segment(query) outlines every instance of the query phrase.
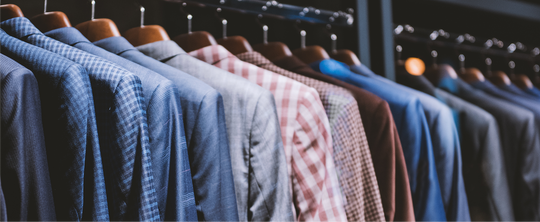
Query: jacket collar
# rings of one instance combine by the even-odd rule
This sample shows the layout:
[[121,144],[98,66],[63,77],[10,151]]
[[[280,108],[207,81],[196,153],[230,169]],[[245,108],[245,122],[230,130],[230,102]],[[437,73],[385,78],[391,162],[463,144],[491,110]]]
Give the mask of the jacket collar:
[[160,61],[164,61],[176,56],[181,55],[187,55],[187,53],[173,41],[171,40],[167,40],[163,41],[160,41],[147,44],[136,47],[136,49],[140,51],[144,54],[155,59]]
[[60,28],[53,30],[50,31],[44,34],[59,41],[67,44],[72,46],[82,42],[89,43],[91,42],[75,28],[71,27],[63,27],[65,28]]
[[211,64],[215,64],[227,58],[237,58],[232,54],[227,50],[227,49],[220,45],[211,45],[188,53],[191,55],[201,60]]
[[94,42],[94,45],[98,46],[108,51],[118,55],[124,52],[132,50],[137,50],[136,48],[127,41],[124,37],[118,36],[116,37],[111,37]]
[[28,36],[36,34],[43,34],[25,17],[17,17],[6,20],[0,23],[1,27],[4,31],[10,35],[20,39],[22,39]]

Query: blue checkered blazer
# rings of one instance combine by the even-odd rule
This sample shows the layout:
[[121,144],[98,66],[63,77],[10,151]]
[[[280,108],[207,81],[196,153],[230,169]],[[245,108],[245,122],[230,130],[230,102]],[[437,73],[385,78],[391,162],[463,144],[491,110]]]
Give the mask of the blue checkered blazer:
[[0,39],[3,53],[33,71],[38,83],[42,109],[43,130],[45,138],[50,177],[57,219],[74,221],[85,220],[109,220],[109,216],[100,149],[97,130],[92,92],[89,79],[86,70],[79,65],[63,57],[19,40],[10,36],[0,29]]
[[149,146],[148,129],[142,87],[140,79],[129,72],[108,61],[57,41],[44,35],[25,17],[17,17],[2,22],[1,27],[8,33],[25,41],[63,56],[83,66],[88,72],[94,96],[100,145],[103,153],[105,180],[109,205],[110,220],[160,220],[156,193],[154,183]]
[[91,43],[76,29],[71,26],[50,31],[44,34],[50,37],[84,51],[108,60],[128,70],[141,79],[144,97],[146,102],[152,163],[160,213],[161,218],[167,221],[198,221],[195,205],[195,200],[184,128],[180,95],[176,87],[171,81],[149,69],[103,49]]

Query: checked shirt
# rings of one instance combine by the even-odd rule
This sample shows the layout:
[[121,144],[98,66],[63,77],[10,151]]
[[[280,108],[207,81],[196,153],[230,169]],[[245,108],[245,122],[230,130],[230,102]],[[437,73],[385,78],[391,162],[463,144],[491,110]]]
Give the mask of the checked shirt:
[[237,58],[220,45],[213,45],[188,53],[199,59],[235,74],[239,75],[267,89],[274,94],[281,127],[281,132],[288,164],[288,168],[293,191],[293,200],[297,213],[297,219],[301,221],[347,221],[343,206],[337,175],[332,156],[333,154],[332,141],[328,119],[318,94],[315,90],[300,83],[277,74],[242,61]]
[[154,185],[147,128],[146,112],[140,79],[124,69],[118,67],[112,63],[99,57],[87,53],[45,36],[26,18],[20,17],[7,20],[1,23],[2,28],[10,34],[25,41],[63,56],[81,65],[88,71],[94,96],[96,113],[100,144],[103,152],[105,180],[109,203],[110,220],[123,220],[160,220],[156,193]]
[[[85,69],[79,65],[61,56],[17,39],[9,35],[0,28],[0,39],[3,53],[32,71],[38,82],[40,96],[42,107],[41,111],[49,171],[56,215],[56,219],[74,221],[87,220],[108,221],[109,217],[102,164],[92,92],[88,75]],[[21,216],[20,220],[36,220],[31,217],[25,218]],[[9,219],[13,219],[10,215]]]
[[334,154],[334,158],[339,174],[339,180],[346,200],[345,209],[349,221],[385,221],[377,180],[374,169],[368,144],[357,103],[351,93],[342,88],[297,74],[280,68],[273,64],[261,54],[257,52],[247,52],[237,55],[238,58],[244,61],[295,80],[314,88],[318,91],[328,117],[332,131]]

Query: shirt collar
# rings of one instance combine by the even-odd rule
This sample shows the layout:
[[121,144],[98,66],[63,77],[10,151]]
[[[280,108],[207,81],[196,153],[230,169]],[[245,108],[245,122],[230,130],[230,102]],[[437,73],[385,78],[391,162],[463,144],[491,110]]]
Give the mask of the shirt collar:
[[148,56],[157,59],[155,60],[163,61],[176,56],[181,55],[187,55],[187,53],[180,47],[179,47],[177,43],[171,40],[166,40],[164,41],[160,41],[147,44],[136,47],[136,49],[140,51],[144,54]]
[[1,27],[10,35],[15,37],[21,39],[34,34],[43,34],[25,17],[17,17],[6,20],[0,23]]
[[316,71],[317,71],[336,77],[343,77],[345,78],[351,76],[351,72],[348,65],[333,59],[326,59],[310,64],[310,66]]
[[44,34],[59,41],[67,44],[72,46],[82,42],[89,43],[91,42],[75,28],[71,27],[63,27],[65,28],[60,28],[50,31]]
[[117,37],[111,37],[107,38],[94,42],[94,45],[98,46],[108,51],[118,55],[124,52],[131,50],[136,50],[136,48],[128,42],[125,38],[120,36],[115,36]]
[[258,52],[252,51],[251,52],[247,52],[236,55],[239,58],[252,64],[260,67],[262,66],[269,65],[273,65],[273,63]]
[[220,45],[211,45],[188,53],[191,55],[201,60],[211,64],[215,64],[227,58],[236,58],[233,54],[228,51],[227,49]]

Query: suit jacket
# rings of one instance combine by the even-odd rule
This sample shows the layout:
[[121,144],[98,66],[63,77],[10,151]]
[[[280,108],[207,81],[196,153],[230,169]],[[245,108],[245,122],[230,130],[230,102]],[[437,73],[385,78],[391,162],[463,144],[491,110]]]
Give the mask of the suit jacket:
[[529,95],[530,95],[536,98],[536,99],[540,99],[540,90],[538,88],[534,87],[531,89],[523,89],[523,91]]
[[[504,202],[512,202],[513,206],[514,220],[523,220],[526,216],[523,212],[533,211],[529,205],[524,206],[523,203],[532,203],[538,199],[531,195],[533,186],[528,184],[530,178],[534,178],[538,175],[537,168],[534,167],[536,163],[534,159],[538,156],[537,149],[540,145],[539,135],[534,120],[534,116],[532,112],[508,102],[492,96],[480,90],[476,90],[460,79],[443,78],[440,82],[436,83],[440,88],[450,92],[455,95],[474,104],[487,111],[495,117],[499,126],[501,141],[506,169],[508,185],[510,190],[510,199]],[[503,218],[504,216],[513,213],[507,210],[499,213],[499,217]]]
[[285,156],[279,123],[273,95],[267,90],[238,76],[194,58],[189,55],[173,41],[160,41],[136,47],[141,52],[166,64],[188,73],[213,87],[220,92],[223,97],[231,157],[236,193],[236,197],[240,221],[290,221],[294,220],[291,208],[291,200]]
[[222,95],[218,91],[201,81],[181,71],[142,54],[122,38],[110,38],[95,43],[99,46],[103,47],[131,61],[156,72],[173,82],[179,91],[191,170],[198,220],[219,221],[238,221],[238,215],[231,163],[230,154]]
[[288,56],[272,62],[276,65],[309,78],[311,78],[342,87],[351,92],[357,102],[371,153],[381,196],[386,221],[415,221],[410,187],[409,184],[408,175],[402,148],[391,112],[387,102],[378,97],[373,94],[355,86],[315,71],[306,64],[294,56]]
[[368,90],[386,100],[389,104],[394,117],[402,144],[407,165],[408,172],[416,220],[446,221],[446,215],[441,194],[441,189],[439,183],[439,179],[434,156],[428,122],[423,108],[418,97],[400,89],[390,90],[383,90],[389,87],[380,81],[353,73],[350,70],[347,66],[337,61],[328,59],[311,64],[312,68],[325,74],[350,83]]
[[515,85],[513,84],[509,85],[502,85],[497,87],[502,90],[518,96],[529,99],[534,100],[538,100],[534,95],[530,95],[530,94],[522,90]]
[[103,153],[105,182],[109,204],[110,220],[159,220],[160,218],[154,184],[149,147],[146,112],[140,79],[124,69],[108,61],[57,41],[44,35],[25,17],[17,17],[2,22],[1,25],[6,31],[19,38],[30,43],[61,55],[83,66],[88,72],[91,82],[95,101],[96,117],[101,148]]
[[451,221],[470,221],[470,216],[467,198],[462,173],[462,164],[461,151],[457,129],[454,119],[454,116],[450,108],[431,96],[419,91],[401,85],[375,74],[365,66],[360,65],[350,67],[353,72],[364,75],[382,82],[393,88],[397,88],[400,90],[410,93],[418,98],[424,109],[426,117],[428,121],[433,148],[441,191],[446,213],[447,219]]
[[152,159],[152,163],[161,219],[175,221],[192,221],[197,220],[194,196],[186,144],[179,92],[172,82],[164,77],[148,69],[96,46],[90,42],[76,29],[71,26],[50,31],[44,34],[50,37],[89,53],[100,57],[112,62],[129,71],[141,79],[148,123],[149,143]]
[[492,115],[478,107],[459,98],[443,90],[435,88],[432,83],[423,76],[415,76],[408,74],[398,75],[398,82],[434,96],[446,104],[457,112],[460,120],[457,125],[461,127],[461,151],[463,162],[463,174],[470,212],[472,221],[510,221],[514,219],[510,196],[506,174],[506,168],[500,141],[499,129],[496,120]]
[[[1,115],[1,159],[0,212],[0,221],[31,220],[56,220],[55,210],[48,165],[47,154],[41,114],[41,104],[38,83],[32,72],[16,62],[0,53],[1,97],[0,101]],[[8,190],[4,195],[1,188]]]
[[300,82],[317,90],[324,107],[328,116],[332,130],[332,134],[334,151],[334,157],[341,186],[347,202],[344,207],[349,221],[383,221],[385,220],[378,186],[368,145],[357,104],[353,96],[342,88],[296,74],[278,67],[273,64],[258,52],[247,52],[237,55],[238,58],[246,62],[250,63]]

